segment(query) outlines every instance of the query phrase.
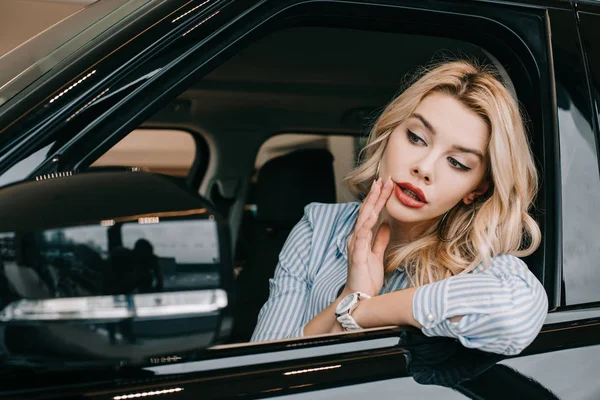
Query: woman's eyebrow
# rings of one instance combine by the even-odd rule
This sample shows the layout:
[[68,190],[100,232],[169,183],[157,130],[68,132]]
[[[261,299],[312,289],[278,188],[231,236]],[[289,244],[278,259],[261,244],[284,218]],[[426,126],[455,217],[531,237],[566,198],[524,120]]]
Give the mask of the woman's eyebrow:
[[476,156],[479,158],[480,162],[483,162],[484,158],[481,152],[477,150],[463,147],[463,146],[458,145],[454,145],[453,148],[461,152],[474,154]]
[[411,118],[415,118],[421,121],[422,124],[434,135],[436,135],[437,134],[435,130],[432,126],[421,114],[417,113],[413,113],[408,117]]
[[[437,133],[430,123],[419,113],[412,113],[409,118],[413,118],[417,119],[434,135],[438,134]],[[453,148],[461,152],[473,154],[479,158],[482,163],[484,158],[482,153],[476,149],[472,149],[468,148],[458,145],[454,145]]]

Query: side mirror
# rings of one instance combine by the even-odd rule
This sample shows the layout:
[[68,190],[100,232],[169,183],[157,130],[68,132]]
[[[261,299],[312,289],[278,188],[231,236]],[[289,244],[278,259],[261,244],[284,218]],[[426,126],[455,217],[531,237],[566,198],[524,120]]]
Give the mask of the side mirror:
[[154,357],[179,355],[215,344],[228,335],[231,323],[228,311],[228,298],[233,280],[229,233],[226,223],[207,201],[173,178],[144,172],[102,171],[79,173],[24,182],[0,189],[0,332],[0,352],[8,355],[8,360],[36,359],[69,360],[129,363],[145,363]]

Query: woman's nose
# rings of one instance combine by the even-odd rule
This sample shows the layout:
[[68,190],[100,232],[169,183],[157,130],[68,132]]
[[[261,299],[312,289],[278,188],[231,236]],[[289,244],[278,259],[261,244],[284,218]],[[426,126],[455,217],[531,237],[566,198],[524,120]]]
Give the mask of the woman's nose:
[[427,184],[431,184],[433,179],[433,161],[426,158],[413,166],[411,170],[411,174],[416,177],[423,180]]
[[426,173],[423,173],[419,168],[415,168],[412,170],[412,174],[422,179],[427,183],[431,183],[431,179],[430,174]]

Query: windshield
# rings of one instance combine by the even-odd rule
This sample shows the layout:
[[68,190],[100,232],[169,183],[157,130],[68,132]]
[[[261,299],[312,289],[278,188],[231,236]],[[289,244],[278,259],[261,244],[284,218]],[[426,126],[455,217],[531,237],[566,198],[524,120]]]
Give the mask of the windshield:
[[9,52],[0,57],[0,107],[22,90],[45,74],[70,55],[119,21],[153,0],[98,0],[47,29]]

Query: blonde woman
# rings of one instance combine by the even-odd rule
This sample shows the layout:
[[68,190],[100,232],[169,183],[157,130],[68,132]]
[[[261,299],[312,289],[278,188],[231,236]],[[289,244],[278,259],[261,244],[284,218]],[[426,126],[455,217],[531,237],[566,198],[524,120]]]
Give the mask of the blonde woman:
[[362,201],[342,204],[312,204],[306,207],[304,216],[291,233],[280,255],[280,261],[270,282],[270,297],[261,310],[252,340],[259,341],[314,335],[391,325],[410,325],[421,329],[425,335],[454,337],[467,347],[508,355],[517,354],[530,344],[541,328],[547,312],[547,298],[543,287],[519,257],[531,254],[539,245],[541,238],[539,227],[528,212],[537,190],[537,175],[517,102],[491,71],[466,61],[453,61],[430,69],[387,106],[372,129],[364,162],[346,177],[346,181]]

